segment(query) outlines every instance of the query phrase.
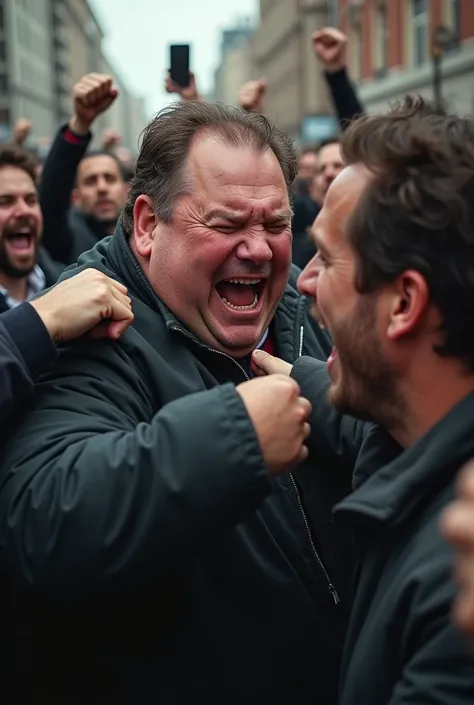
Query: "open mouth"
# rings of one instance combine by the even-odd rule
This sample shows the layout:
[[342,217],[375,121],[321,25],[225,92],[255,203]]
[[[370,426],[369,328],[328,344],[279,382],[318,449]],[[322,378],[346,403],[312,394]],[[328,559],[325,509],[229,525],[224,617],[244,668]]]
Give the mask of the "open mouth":
[[16,232],[10,233],[5,238],[10,248],[11,249],[19,253],[24,252],[30,250],[35,238],[34,232],[29,228],[24,228]]
[[263,295],[266,284],[266,279],[224,279],[216,284],[215,288],[222,301],[231,309],[238,311],[243,311],[257,309]]

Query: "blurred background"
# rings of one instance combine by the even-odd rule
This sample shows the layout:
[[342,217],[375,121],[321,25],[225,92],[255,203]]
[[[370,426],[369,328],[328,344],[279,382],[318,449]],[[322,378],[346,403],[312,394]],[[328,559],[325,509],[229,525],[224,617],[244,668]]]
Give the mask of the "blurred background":
[[92,71],[112,74],[120,91],[119,99],[97,122],[96,136],[108,127],[120,133],[123,145],[136,154],[139,134],[151,115],[173,99],[164,92],[163,82],[168,66],[168,44],[175,42],[192,44],[191,63],[201,95],[207,98],[236,104],[240,87],[244,82],[264,76],[269,87],[264,111],[285,131],[295,137],[300,145],[313,144],[338,131],[321,68],[314,59],[310,38],[314,31],[328,25],[339,27],[348,37],[347,68],[367,112],[379,111],[408,91],[443,100],[454,113],[474,114],[474,0],[249,0],[92,0],[0,0],[0,140],[8,140],[16,119],[28,118],[33,126],[27,142],[39,152],[46,152],[58,126],[69,119],[72,109],[71,88],[82,75]]

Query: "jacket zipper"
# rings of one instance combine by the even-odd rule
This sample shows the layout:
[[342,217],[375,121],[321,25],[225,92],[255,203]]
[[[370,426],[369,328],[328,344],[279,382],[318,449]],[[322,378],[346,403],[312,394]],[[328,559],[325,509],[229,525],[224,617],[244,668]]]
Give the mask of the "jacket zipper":
[[[330,578],[326,568],[316,548],[309,523],[303,504],[298,486],[293,474],[294,473],[290,473],[289,476],[293,486],[299,508],[301,513],[308,537],[310,545],[317,562],[327,581],[329,591],[332,596],[333,600],[336,605],[340,603],[340,599],[336,590]],[[304,327],[302,324],[299,330],[298,353],[298,357],[302,357],[304,334]]]
[[[316,548],[311,531],[311,530],[303,504],[298,486],[292,473],[288,474],[295,492],[298,505],[308,537],[311,548],[318,564],[328,583],[329,591],[336,605],[340,603],[340,599],[336,590],[332,583],[326,568]],[[233,358],[225,353],[214,349],[197,341],[184,329],[173,324],[170,329],[179,332],[199,344],[206,349],[214,353],[222,356],[231,361],[234,365],[238,367],[247,381],[250,379],[244,368]],[[303,345],[304,326],[300,325],[300,331],[298,349],[298,357],[301,357]]]

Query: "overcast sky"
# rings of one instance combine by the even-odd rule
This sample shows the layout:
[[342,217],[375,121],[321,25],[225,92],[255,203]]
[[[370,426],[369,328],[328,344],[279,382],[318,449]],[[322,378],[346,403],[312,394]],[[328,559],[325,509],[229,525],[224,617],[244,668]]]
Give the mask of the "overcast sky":
[[147,107],[151,115],[169,102],[171,98],[163,90],[164,75],[169,64],[168,44],[173,43],[192,43],[191,56],[192,68],[197,75],[199,89],[206,94],[212,87],[214,70],[218,62],[221,29],[233,25],[238,18],[244,16],[258,17],[258,0],[88,0],[105,34],[105,52],[128,88],[147,99]]

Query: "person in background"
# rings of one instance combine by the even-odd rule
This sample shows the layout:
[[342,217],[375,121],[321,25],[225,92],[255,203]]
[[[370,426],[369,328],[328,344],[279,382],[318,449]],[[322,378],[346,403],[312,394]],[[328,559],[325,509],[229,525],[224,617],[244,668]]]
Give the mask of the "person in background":
[[[341,137],[345,168],[331,185],[313,229],[318,254],[299,277],[299,291],[316,298],[319,319],[332,336],[335,346],[326,364],[311,358],[297,360],[293,367],[261,352],[254,353],[255,362],[264,372],[289,373],[312,404],[310,452],[330,452],[354,467],[353,492],[334,508],[336,521],[353,531],[360,553],[355,594],[342,665],[340,705],[472,704],[474,700],[474,655],[464,635],[453,624],[450,611],[457,592],[452,574],[453,552],[439,532],[440,513],[452,501],[458,470],[474,455],[474,151],[474,121],[446,114],[422,100],[409,97],[385,115],[371,115],[353,123]],[[471,585],[472,553],[466,551],[457,567],[465,588]]]
[[36,184],[36,159],[22,147],[12,144],[2,144],[0,148],[0,313],[8,310],[33,297],[56,281],[62,270],[61,266],[54,262],[41,245],[43,222]]
[[458,498],[445,510],[442,520],[442,530],[445,537],[452,545],[456,553],[455,558],[455,571],[454,575],[459,588],[454,605],[454,618],[459,627],[464,630],[469,637],[474,637],[474,464],[472,460],[463,470],[458,481]]
[[115,341],[121,336],[133,320],[130,301],[125,287],[97,270],[87,268],[77,275],[59,284],[30,302],[24,303],[0,315],[0,421],[3,428],[10,414],[23,410],[32,397],[36,379],[50,367],[57,357],[55,343],[72,340],[88,332],[93,337],[108,337]]
[[[110,76],[93,73],[83,77],[73,88],[74,113],[68,124],[60,129],[44,163],[40,188],[40,200],[44,221],[44,246],[55,260],[68,264],[76,261],[80,254],[94,246],[98,241],[114,232],[118,217],[124,205],[127,190],[120,162],[114,154],[102,150],[86,152],[92,137],[91,129],[96,119],[112,105],[118,94]],[[71,198],[74,205],[71,209]]]
[[37,404],[22,419],[2,453],[0,473],[0,555],[14,586],[15,605],[4,602],[25,648],[9,671],[17,689],[17,702],[41,702],[162,704],[289,705],[335,705],[342,643],[351,602],[353,557],[350,535],[331,524],[332,505],[350,491],[351,473],[337,462],[328,467],[320,454],[317,468],[307,463],[305,441],[309,406],[289,378],[251,379],[250,354],[257,347],[275,351],[290,362],[303,353],[325,359],[330,348],[329,339],[307,312],[307,301],[295,291],[295,268],[291,267],[291,212],[289,196],[297,168],[291,141],[262,116],[209,102],[177,102],[157,115],[145,131],[135,177],[116,233],[85,254],[65,276],[91,265],[128,286],[136,319],[120,341],[78,341],[69,346],[42,385]]
[[343,170],[344,166],[341,150],[340,139],[336,137],[321,142],[317,151],[317,169],[311,185],[310,190],[314,195],[314,197],[319,199],[319,204],[322,205],[327,192],[331,184],[339,173]]

